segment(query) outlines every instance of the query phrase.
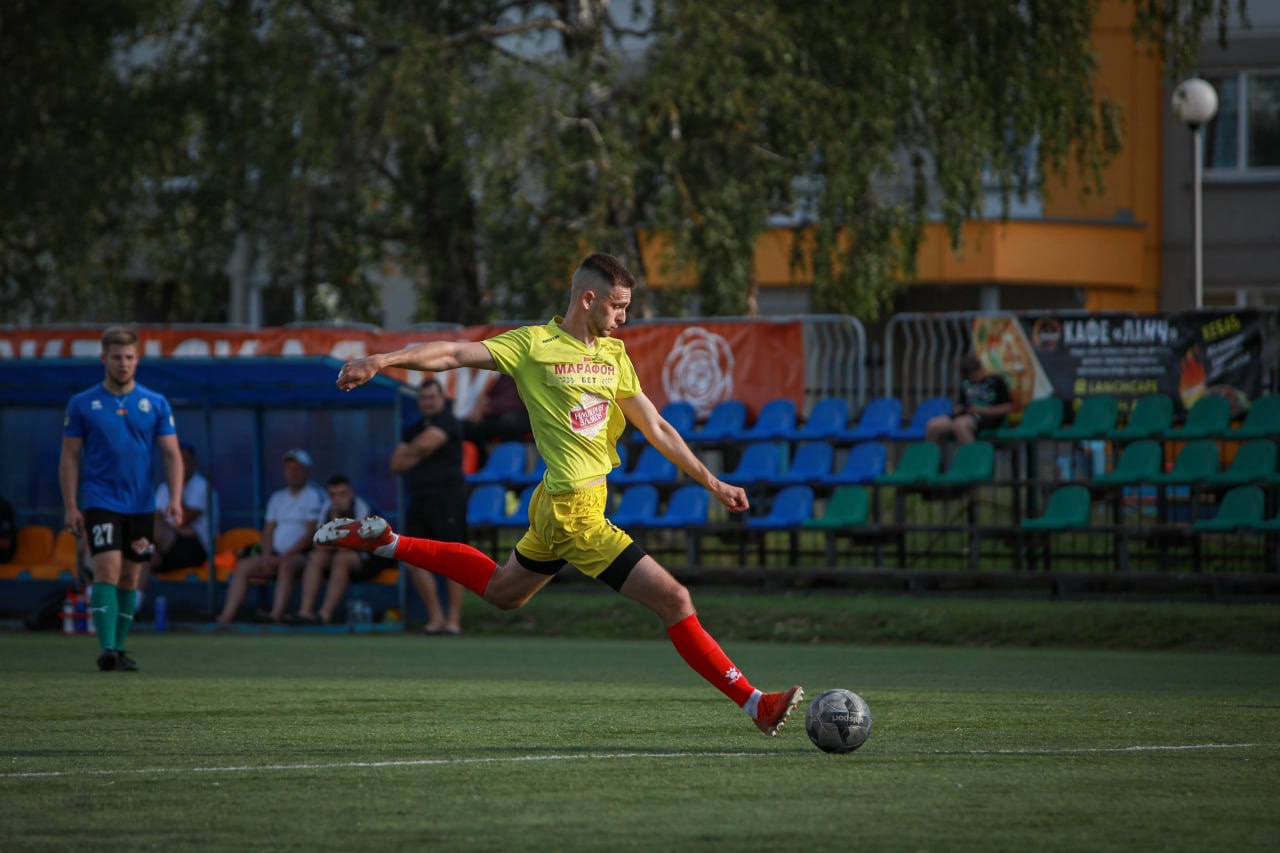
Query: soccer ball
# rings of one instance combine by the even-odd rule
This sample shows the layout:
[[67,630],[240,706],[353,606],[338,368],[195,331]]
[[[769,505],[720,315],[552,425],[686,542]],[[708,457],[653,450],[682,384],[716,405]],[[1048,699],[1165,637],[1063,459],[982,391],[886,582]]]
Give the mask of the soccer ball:
[[831,753],[846,753],[858,749],[869,737],[873,718],[865,701],[857,694],[845,689],[830,689],[818,696],[810,705],[806,714],[805,725],[809,738],[821,750]]

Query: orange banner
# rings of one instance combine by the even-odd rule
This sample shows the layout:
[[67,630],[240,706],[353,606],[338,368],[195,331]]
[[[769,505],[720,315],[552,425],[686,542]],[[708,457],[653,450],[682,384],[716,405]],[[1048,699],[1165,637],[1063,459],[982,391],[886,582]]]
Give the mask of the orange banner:
[[[805,383],[802,327],[799,322],[731,321],[638,323],[621,329],[617,335],[624,340],[645,392],[658,408],[675,399],[691,402],[703,418],[722,399],[744,400],[753,415],[769,400],[784,396],[802,406]],[[431,340],[479,340],[504,331],[511,326],[485,325],[440,332],[380,332],[339,327],[276,327],[257,329],[205,327],[139,327],[143,358],[298,356],[327,356],[343,361]],[[0,359],[96,357],[100,350],[101,326],[0,330]],[[486,371],[458,370],[442,377],[460,415],[465,416],[494,375]],[[396,377],[415,387],[422,377],[415,371],[395,371]]]

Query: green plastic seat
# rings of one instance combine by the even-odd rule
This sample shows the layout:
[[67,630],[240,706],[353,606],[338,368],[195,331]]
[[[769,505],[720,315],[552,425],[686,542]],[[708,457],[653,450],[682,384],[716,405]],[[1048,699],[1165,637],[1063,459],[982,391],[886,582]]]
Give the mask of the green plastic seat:
[[996,429],[994,438],[1006,442],[1028,441],[1050,437],[1062,426],[1064,406],[1061,398],[1052,396],[1032,400],[1027,406],[1019,423],[1015,426]]
[[1024,519],[1021,524],[1023,530],[1050,532],[1087,527],[1091,519],[1091,499],[1089,490],[1086,486],[1078,484],[1068,484],[1056,489],[1050,494],[1044,514],[1036,518]]
[[1268,519],[1260,520],[1249,525],[1250,529],[1266,533],[1280,533],[1280,512],[1275,517]]
[[1116,487],[1131,485],[1152,481],[1161,471],[1163,460],[1163,452],[1160,443],[1149,439],[1144,439],[1126,445],[1121,452],[1115,467],[1112,471],[1093,476],[1092,482],[1095,486]]
[[821,517],[807,519],[801,524],[805,529],[834,530],[866,526],[868,522],[870,505],[868,489],[862,486],[842,486],[834,490]]
[[1265,508],[1265,496],[1261,488],[1254,486],[1241,486],[1232,489],[1225,494],[1214,517],[1209,519],[1201,519],[1194,522],[1192,529],[1199,532],[1223,532],[1246,528],[1254,528],[1263,522],[1263,515]]
[[1193,484],[1203,482],[1219,472],[1219,459],[1220,453],[1218,443],[1211,439],[1200,439],[1186,444],[1178,454],[1170,471],[1158,474],[1151,481],[1162,484]]
[[1238,450],[1228,469],[1205,478],[1209,484],[1221,486],[1233,486],[1265,481],[1276,473],[1277,449],[1276,444],[1267,439],[1254,439],[1243,444]]
[[947,471],[928,478],[928,485],[943,487],[963,486],[990,481],[994,476],[995,452],[993,444],[986,441],[976,441],[971,443],[957,446],[950,466]]
[[1125,426],[1108,431],[1105,437],[1111,440],[1128,441],[1159,437],[1171,428],[1173,420],[1173,401],[1167,394],[1153,394],[1137,398],[1131,410]]
[[939,445],[931,441],[923,441],[907,445],[894,471],[878,476],[875,481],[876,485],[905,486],[922,484],[938,474],[941,466],[941,451]]
[[1174,440],[1184,440],[1206,438],[1224,435],[1230,429],[1231,415],[1231,406],[1227,398],[1216,394],[1208,394],[1198,399],[1192,406],[1183,425],[1166,431],[1165,437]]
[[1052,433],[1053,438],[1059,440],[1087,440],[1104,438],[1108,433],[1115,429],[1118,419],[1118,402],[1114,396],[1105,394],[1087,397],[1083,399],[1072,424],[1059,428]]
[[1280,394],[1268,394],[1253,400],[1247,412],[1244,421],[1239,428],[1228,433],[1227,437],[1234,439],[1280,438]]

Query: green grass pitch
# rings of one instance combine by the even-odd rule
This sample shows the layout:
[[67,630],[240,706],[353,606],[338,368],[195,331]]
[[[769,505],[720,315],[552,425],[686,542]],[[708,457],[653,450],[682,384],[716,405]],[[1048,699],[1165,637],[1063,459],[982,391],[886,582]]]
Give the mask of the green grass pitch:
[[868,701],[875,720],[869,743],[852,755],[825,755],[808,743],[800,711],[777,739],[764,738],[728,701],[689,671],[660,635],[635,641],[523,637],[137,635],[132,645],[142,673],[97,673],[90,637],[0,634],[0,850],[25,850],[773,850],[1245,850],[1271,848],[1280,830],[1280,655],[1259,655],[727,642],[726,651],[765,690],[801,682],[811,699],[828,686],[854,689]]

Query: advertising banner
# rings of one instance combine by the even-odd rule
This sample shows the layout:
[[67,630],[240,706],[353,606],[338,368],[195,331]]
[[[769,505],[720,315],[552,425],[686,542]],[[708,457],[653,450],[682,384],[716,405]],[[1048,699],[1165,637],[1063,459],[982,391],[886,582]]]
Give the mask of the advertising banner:
[[1056,395],[1067,401],[1099,394],[1114,394],[1123,404],[1146,394],[1168,394],[1185,410],[1207,393],[1226,397],[1237,414],[1247,409],[1249,400],[1264,392],[1264,384],[1277,359],[1274,318],[1248,309],[1228,312],[1190,312],[1166,315],[1141,315],[1112,311],[1087,315],[1027,314],[975,317],[972,322],[973,348],[991,370],[1006,376],[1018,409],[1034,398]]
[[[788,397],[801,407],[805,388],[803,328],[800,322],[734,320],[728,321],[636,323],[618,330],[639,376],[643,390],[659,410],[669,400],[688,400],[704,418],[717,403],[730,398],[744,401],[753,417],[771,398]],[[227,327],[138,327],[143,358],[299,356],[326,356],[342,361],[433,340],[482,340],[512,327],[503,325],[482,325],[453,330],[421,332],[386,332],[337,326],[246,329]],[[97,358],[103,327],[0,328],[0,368],[10,358]],[[465,370],[449,371],[441,377],[459,415],[465,417],[496,373]],[[421,382],[421,373],[395,369],[388,374],[414,387]]]

